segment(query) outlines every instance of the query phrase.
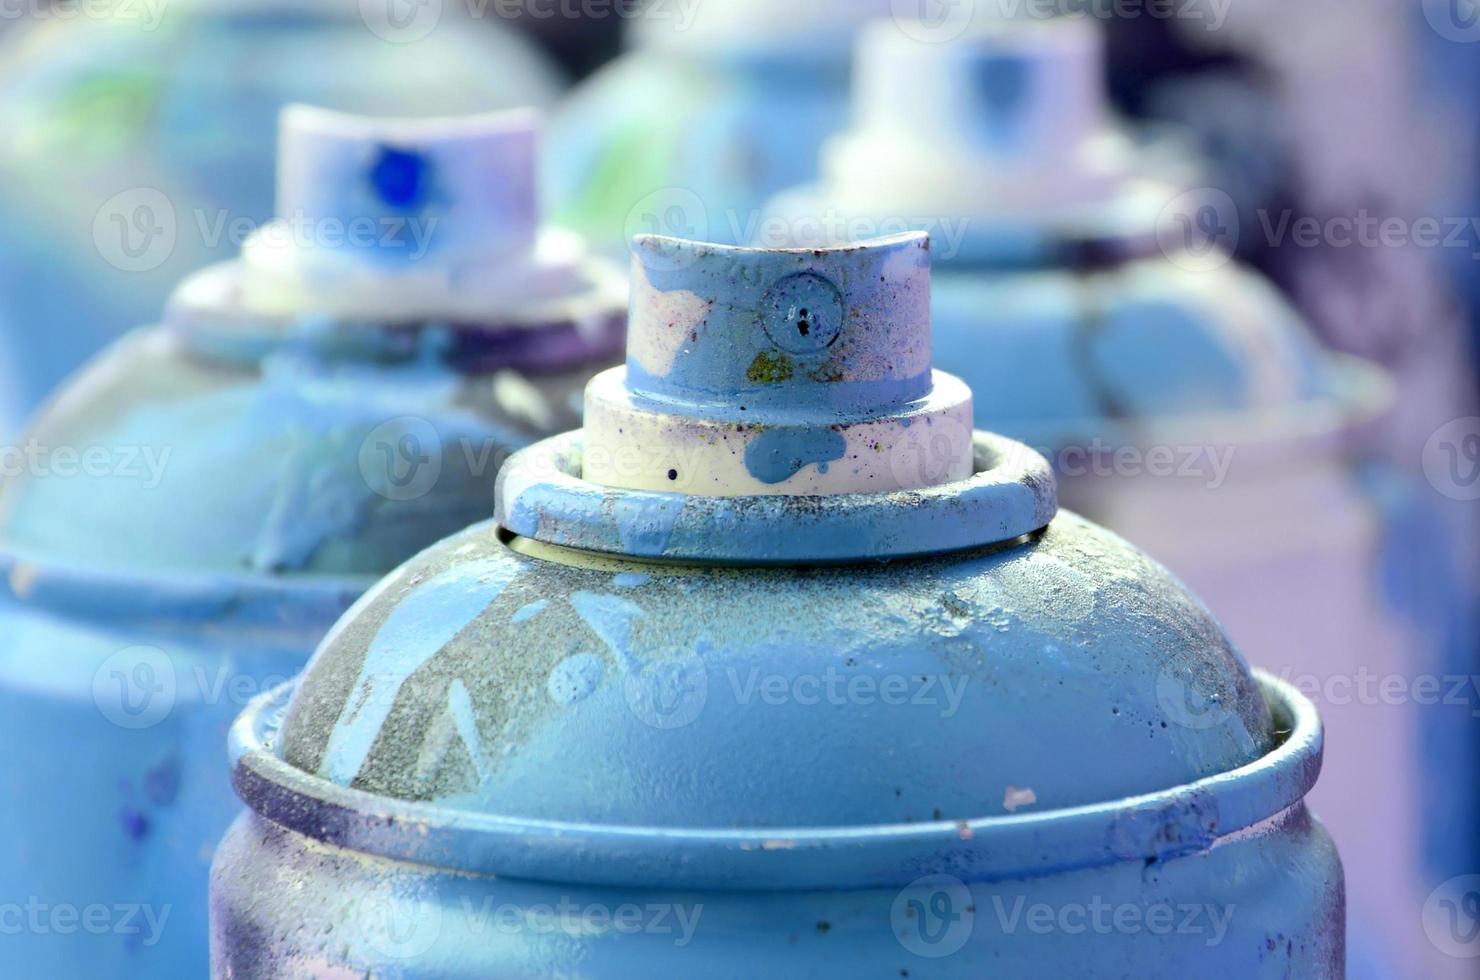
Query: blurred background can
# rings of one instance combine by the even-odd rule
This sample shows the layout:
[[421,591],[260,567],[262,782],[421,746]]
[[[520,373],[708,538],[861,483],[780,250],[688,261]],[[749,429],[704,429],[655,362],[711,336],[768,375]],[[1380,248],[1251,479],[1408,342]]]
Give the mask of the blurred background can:
[[295,675],[332,622],[385,570],[491,510],[496,469],[511,451],[577,422],[581,386],[620,352],[626,289],[619,270],[582,254],[578,240],[539,229],[534,199],[535,127],[530,112],[419,121],[378,121],[296,106],[284,113],[278,218],[248,238],[240,259],[205,269],[179,287],[159,324],[127,334],[65,386],[27,431],[25,465],[0,491],[0,737],[17,748],[0,767],[0,793],[17,804],[0,812],[0,876],[10,894],[73,917],[101,908],[109,919],[100,931],[29,926],[4,938],[4,962],[15,974],[111,977],[202,975],[206,968],[206,878],[212,850],[237,808],[222,765],[227,725],[250,697]]

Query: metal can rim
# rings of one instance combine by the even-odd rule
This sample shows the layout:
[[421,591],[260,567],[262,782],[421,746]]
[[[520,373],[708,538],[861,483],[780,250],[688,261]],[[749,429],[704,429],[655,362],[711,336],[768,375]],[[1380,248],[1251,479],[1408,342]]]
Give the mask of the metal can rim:
[[925,874],[950,873],[964,880],[996,880],[1050,874],[1129,861],[1160,862],[1201,852],[1299,806],[1319,775],[1323,735],[1315,705],[1289,683],[1256,670],[1280,740],[1271,752],[1245,766],[1157,792],[1061,810],[904,825],[737,829],[615,826],[497,817],[433,803],[390,799],[329,782],[292,766],[275,753],[274,737],[293,690],[289,683],[255,699],[231,728],[230,750],[237,793],[261,817],[314,839],[376,857],[462,872],[592,885],[740,890],[797,890],[901,887]]

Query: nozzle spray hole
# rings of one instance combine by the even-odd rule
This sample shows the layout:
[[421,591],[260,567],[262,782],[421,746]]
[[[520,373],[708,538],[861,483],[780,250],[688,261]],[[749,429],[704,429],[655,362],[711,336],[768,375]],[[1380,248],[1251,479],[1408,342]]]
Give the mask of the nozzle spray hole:
[[792,354],[803,355],[821,352],[835,342],[841,331],[843,319],[843,305],[840,293],[829,280],[814,273],[800,273],[780,279],[769,289],[762,308],[765,329],[772,342],[781,349]]

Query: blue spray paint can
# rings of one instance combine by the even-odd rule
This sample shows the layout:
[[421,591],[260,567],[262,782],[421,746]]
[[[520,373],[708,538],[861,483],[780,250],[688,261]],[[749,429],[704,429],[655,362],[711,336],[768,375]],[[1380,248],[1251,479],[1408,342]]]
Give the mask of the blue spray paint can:
[[1383,565],[1424,569],[1413,581],[1434,583],[1434,595],[1459,590],[1434,539],[1387,520],[1411,490],[1397,474],[1367,482],[1355,466],[1391,402],[1392,384],[1380,369],[1324,349],[1279,292],[1228,257],[1240,226],[1228,195],[1166,188],[1147,150],[1115,125],[1106,107],[1100,39],[1093,21],[1058,20],[974,27],[938,44],[919,44],[887,24],[870,30],[860,46],[857,127],[827,148],[821,183],[785,195],[772,206],[783,227],[837,233],[815,216],[844,216],[836,228],[898,225],[931,229],[940,268],[934,287],[937,363],[972,384],[978,421],[1036,446],[1054,459],[1064,501],[1148,549],[1208,602],[1240,647],[1319,702],[1328,735],[1324,775],[1311,800],[1346,856],[1353,937],[1360,937],[1363,964],[1388,960],[1397,971],[1434,953],[1431,891],[1452,876],[1473,872],[1472,844],[1452,832],[1455,812],[1467,812],[1466,783],[1452,768],[1459,751],[1423,744],[1442,718],[1451,733],[1465,728],[1466,705],[1438,704],[1425,686],[1469,673],[1444,664],[1445,615],[1416,615],[1394,599]]
[[653,0],[630,22],[629,51],[576,88],[553,118],[546,175],[555,219],[616,254],[624,255],[632,234],[657,233],[734,244],[748,242],[765,201],[782,189],[812,178],[821,142],[846,124],[853,38],[857,28],[871,18],[890,15],[891,0],[815,0],[804,5],[777,0],[705,0],[699,4]]
[[249,239],[239,260],[207,269],[180,286],[161,323],[127,335],[59,392],[20,444],[28,454],[0,495],[0,636],[0,733],[19,747],[0,767],[0,882],[26,915],[21,931],[0,935],[0,959],[19,976],[200,976],[207,960],[206,895],[210,853],[237,807],[222,764],[228,724],[254,694],[297,673],[332,622],[385,570],[491,510],[496,469],[508,452],[575,424],[584,380],[620,354],[626,290],[622,270],[581,254],[578,241],[539,230],[533,207],[535,136],[530,113],[382,122],[299,107],[284,113],[277,220]]
[[591,380],[583,429],[518,452],[500,474],[496,518],[434,546],[385,579],[336,626],[298,682],[257,699],[232,728],[233,781],[248,806],[218,850],[212,877],[212,974],[240,978],[290,975],[651,977],[1342,976],[1343,884],[1335,848],[1302,803],[1319,770],[1321,732],[1311,704],[1285,683],[1251,671],[1206,610],[1163,569],[1111,533],[1057,507],[1050,465],[1024,445],[971,429],[971,391],[931,366],[928,239],[914,233],[837,249],[755,250],[644,236],[635,241],[627,364]]
[[293,101],[378,116],[450,115],[550,104],[560,90],[555,72],[528,43],[485,19],[471,21],[465,4],[324,0],[141,0],[89,6],[88,11],[44,10],[5,35],[0,56],[0,124],[10,136],[0,148],[0,318],[11,328],[0,339],[0,435],[11,438],[48,392],[108,342],[154,317],[181,278],[210,263],[231,259],[245,234],[273,217],[274,134],[279,110]]

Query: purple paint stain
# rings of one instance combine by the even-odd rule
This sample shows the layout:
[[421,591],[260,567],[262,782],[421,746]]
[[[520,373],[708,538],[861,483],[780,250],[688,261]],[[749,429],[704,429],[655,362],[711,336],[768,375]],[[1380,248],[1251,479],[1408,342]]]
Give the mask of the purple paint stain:
[[119,809],[118,815],[121,826],[130,839],[134,841],[141,841],[149,834],[150,824],[146,815],[133,807],[126,806]]
[[180,776],[178,760],[173,757],[146,772],[143,785],[146,797],[157,805],[171,805],[175,800],[179,790]]

